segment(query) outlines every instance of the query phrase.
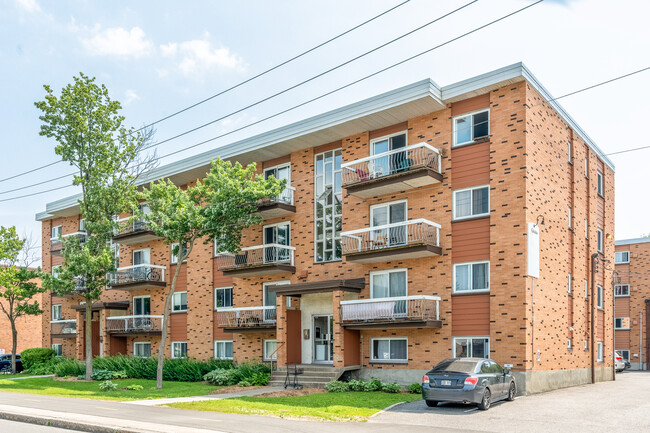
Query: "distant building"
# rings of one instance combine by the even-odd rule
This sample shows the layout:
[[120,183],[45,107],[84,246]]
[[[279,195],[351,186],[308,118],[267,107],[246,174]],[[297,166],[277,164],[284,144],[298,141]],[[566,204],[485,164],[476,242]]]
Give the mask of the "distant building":
[[[18,331],[17,354],[28,348],[42,347],[44,335],[43,318],[42,314],[37,316],[24,316],[17,319],[16,324]],[[0,354],[6,353],[7,354],[11,353],[12,345],[12,335],[11,326],[9,320],[0,306]],[[44,296],[49,298],[49,294],[37,294],[33,299],[38,302],[42,309]],[[6,299],[0,298],[0,304],[7,307]]]

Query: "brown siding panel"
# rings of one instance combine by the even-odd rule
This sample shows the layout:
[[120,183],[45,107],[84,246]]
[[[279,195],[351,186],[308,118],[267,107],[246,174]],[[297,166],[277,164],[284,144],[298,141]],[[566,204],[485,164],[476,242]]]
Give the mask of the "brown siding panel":
[[286,345],[287,349],[287,364],[299,364],[301,361],[301,346],[302,342],[301,333],[301,314],[300,310],[287,310],[287,336],[286,334],[287,341]]
[[451,150],[451,176],[452,188],[457,189],[486,184],[490,182],[490,142],[484,142],[460,147]]
[[485,94],[453,103],[451,109],[451,115],[456,116],[485,108],[489,108],[490,104],[490,93],[485,93]]
[[630,317],[630,297],[619,297],[615,299],[615,317]]
[[369,132],[369,138],[370,140],[384,136],[408,130],[408,122],[404,122],[399,124],[393,125]]
[[488,260],[490,257],[490,218],[481,218],[472,220],[456,222],[452,224],[452,262],[456,263],[483,260]]
[[175,313],[170,315],[170,323],[171,327],[170,334],[171,341],[187,341],[187,313]]
[[490,335],[490,330],[489,293],[484,294],[452,296],[452,336]]

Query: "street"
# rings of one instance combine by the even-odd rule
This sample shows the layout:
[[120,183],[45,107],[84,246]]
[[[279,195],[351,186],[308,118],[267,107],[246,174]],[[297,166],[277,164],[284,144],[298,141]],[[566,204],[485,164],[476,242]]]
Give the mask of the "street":
[[11,421],[4,420],[0,420],[0,431],[10,433],[74,433],[74,430],[63,429],[51,427]]

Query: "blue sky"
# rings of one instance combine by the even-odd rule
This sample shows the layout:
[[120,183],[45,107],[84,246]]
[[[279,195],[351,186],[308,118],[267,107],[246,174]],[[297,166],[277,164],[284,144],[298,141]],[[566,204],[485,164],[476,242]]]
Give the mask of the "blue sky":
[[[56,160],[53,141],[39,136],[39,113],[32,103],[44,97],[43,84],[51,84],[57,92],[80,72],[97,77],[123,105],[128,124],[139,127],[237,83],[315,45],[399,3],[399,0],[345,1],[207,1],[175,2],[2,0],[0,4],[0,117],[3,127],[1,179]],[[352,87],[267,122],[162,161],[167,163],[425,78],[445,85],[522,60],[552,94],[556,96],[650,65],[650,34],[645,19],[650,11],[648,1],[611,2],[603,0],[547,1],[496,25]],[[156,126],[158,141],[222,116],[294,84],[368,50],[470,1],[411,0],[408,4],[301,59],[239,89]],[[190,145],[298,104],[447,40],[531,2],[522,0],[480,0],[476,4],[373,54],[284,95],[177,140],[159,146],[160,155]],[[648,144],[648,134],[636,128],[646,123],[649,72],[562,100],[562,104],[606,153]],[[647,165],[650,149],[611,157],[617,167],[616,238],[629,238],[650,232],[647,216],[650,203],[638,201],[637,189],[650,181]],[[32,233],[40,239],[40,224],[34,221],[34,214],[45,209],[45,203],[71,194],[71,188],[17,200],[0,202],[0,225],[16,225],[19,232]],[[65,175],[71,169],[61,164],[0,184],[0,199],[65,185],[65,179],[17,192],[1,194],[7,190]]]

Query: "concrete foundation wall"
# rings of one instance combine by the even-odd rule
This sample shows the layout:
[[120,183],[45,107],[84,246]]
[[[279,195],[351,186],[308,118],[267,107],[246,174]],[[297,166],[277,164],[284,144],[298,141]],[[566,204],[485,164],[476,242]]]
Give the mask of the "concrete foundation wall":
[[[518,388],[518,395],[528,395],[574,386],[589,384],[591,383],[591,369],[552,370],[527,372],[513,372]],[[611,367],[596,367],[596,382],[612,380],[612,371]]]

